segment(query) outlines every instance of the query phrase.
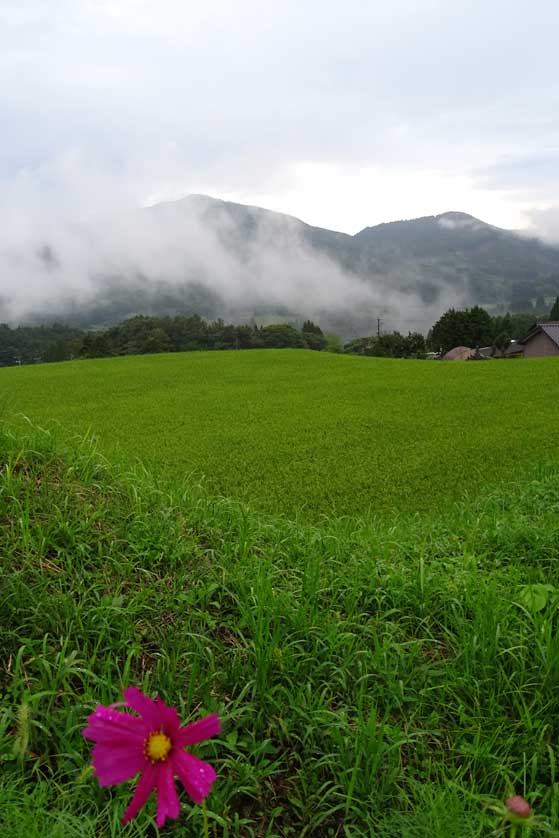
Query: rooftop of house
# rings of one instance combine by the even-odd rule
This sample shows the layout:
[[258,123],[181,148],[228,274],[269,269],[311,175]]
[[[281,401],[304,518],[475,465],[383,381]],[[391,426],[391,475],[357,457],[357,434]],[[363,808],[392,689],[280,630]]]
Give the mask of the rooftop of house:
[[492,345],[479,348],[479,353],[487,357],[501,357],[522,354],[523,348],[520,341],[511,340],[508,346],[503,349],[499,349]]

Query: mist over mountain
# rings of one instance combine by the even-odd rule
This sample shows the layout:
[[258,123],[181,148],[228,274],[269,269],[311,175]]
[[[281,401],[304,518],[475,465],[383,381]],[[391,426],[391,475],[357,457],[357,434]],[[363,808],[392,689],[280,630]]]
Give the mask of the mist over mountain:
[[368,227],[353,236],[312,226],[288,215],[193,194],[183,200],[155,205],[129,214],[52,224],[0,244],[1,320],[12,323],[60,320],[83,327],[107,325],[137,313],[156,314],[194,313],[238,322],[312,319],[347,338],[373,332],[380,317],[385,329],[425,331],[449,306],[483,305],[495,313],[544,305],[559,293],[559,248],[489,225],[465,213],[455,212]]

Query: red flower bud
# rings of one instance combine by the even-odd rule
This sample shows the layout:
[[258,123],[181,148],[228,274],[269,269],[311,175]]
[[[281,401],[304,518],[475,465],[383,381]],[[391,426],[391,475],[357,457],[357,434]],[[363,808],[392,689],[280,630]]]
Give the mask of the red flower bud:
[[531,808],[527,801],[521,795],[515,795],[506,800],[505,804],[509,812],[521,818],[528,818],[532,812]]

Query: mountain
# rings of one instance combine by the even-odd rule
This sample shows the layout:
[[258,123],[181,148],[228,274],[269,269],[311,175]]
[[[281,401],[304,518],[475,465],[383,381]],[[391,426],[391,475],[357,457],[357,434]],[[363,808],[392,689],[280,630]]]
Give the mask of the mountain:
[[242,205],[196,195],[174,204],[158,205],[157,211],[166,206],[176,212],[177,204],[196,207],[206,224],[216,230],[225,246],[241,253],[255,241],[282,242],[287,249],[298,239],[317,253],[325,254],[344,269],[387,290],[418,294],[426,302],[432,302],[444,291],[453,291],[467,303],[507,309],[535,303],[538,297],[550,298],[559,292],[559,248],[548,245],[537,239],[490,225],[466,213],[451,211],[439,215],[391,222],[365,228],[353,236],[309,225],[294,217],[251,206]]
[[[256,207],[227,202],[198,194],[181,200],[154,205],[125,218],[120,218],[96,238],[101,239],[106,262],[99,262],[97,252],[82,257],[91,292],[61,298],[51,294],[50,308],[69,322],[84,326],[108,324],[136,313],[156,314],[197,313],[210,318],[221,317],[239,322],[313,318],[346,337],[372,332],[378,317],[388,329],[425,331],[446,308],[478,304],[496,313],[544,308],[559,292],[559,248],[486,223],[463,212],[454,212],[366,227],[354,236],[313,226],[291,216]],[[43,244],[39,252],[51,282],[64,270],[64,256],[55,245]],[[45,305],[31,314],[34,320],[46,318]]]
[[465,282],[472,301],[481,304],[508,306],[516,300],[535,298],[541,293],[551,294],[557,286],[557,277],[549,277],[559,271],[559,249],[547,245],[535,238],[524,237],[514,232],[500,229],[462,212],[447,212],[440,215],[380,225],[364,229],[354,237],[377,270],[381,264],[389,271],[396,265],[414,266],[427,283],[429,275],[443,279],[452,286]]

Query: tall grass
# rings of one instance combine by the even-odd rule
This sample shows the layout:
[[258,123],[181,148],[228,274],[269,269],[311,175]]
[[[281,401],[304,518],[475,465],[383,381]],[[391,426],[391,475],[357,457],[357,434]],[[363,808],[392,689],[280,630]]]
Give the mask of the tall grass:
[[[178,706],[184,720],[217,710],[225,726],[222,736],[198,749],[218,770],[218,780],[207,804],[212,836],[396,836],[450,838],[490,835],[500,822],[486,806],[515,792],[526,796],[554,835],[559,835],[558,735],[559,731],[559,474],[542,469],[480,502],[471,501],[444,516],[405,518],[388,526],[380,520],[343,518],[308,527],[253,513],[240,503],[208,497],[198,486],[160,483],[145,470],[124,473],[101,458],[89,440],[62,448],[47,432],[3,433],[0,439],[0,518],[3,663],[0,674],[0,820],[3,837],[155,835],[153,803],[125,830],[118,823],[130,794],[130,784],[101,791],[88,766],[90,753],[79,732],[95,704],[117,701],[123,685],[134,684]],[[166,829],[168,835],[197,836],[202,833],[202,811],[188,804],[179,822]]]

